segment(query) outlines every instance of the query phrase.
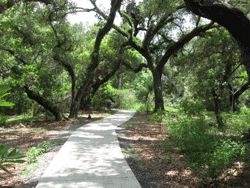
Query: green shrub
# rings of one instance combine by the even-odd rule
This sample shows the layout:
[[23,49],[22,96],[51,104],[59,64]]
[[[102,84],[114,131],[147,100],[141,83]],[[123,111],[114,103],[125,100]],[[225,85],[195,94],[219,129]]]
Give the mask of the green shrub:
[[11,173],[7,170],[7,166],[8,167],[16,163],[23,163],[26,161],[22,159],[25,157],[24,156],[20,150],[15,148],[13,150],[12,147],[10,145],[6,144],[0,146],[0,169],[8,173]]
[[241,143],[228,139],[219,142],[213,151],[209,156],[208,167],[208,173],[210,177],[215,178],[227,167],[232,164],[232,162],[243,157],[246,153],[246,149],[244,145]]
[[155,121],[161,123],[163,120],[164,119],[166,118],[166,114],[163,110],[162,112],[158,112],[153,114],[150,116],[150,120]]
[[168,127],[170,138],[174,140],[176,144],[187,156],[190,162],[190,167],[204,178],[215,178],[219,176],[224,170],[236,160],[238,160],[243,157],[244,157],[246,148],[245,148],[244,144],[231,140],[220,135],[218,130],[209,126],[206,119],[202,116],[193,118],[183,115],[177,119],[179,120],[171,123]]
[[13,107],[14,105],[14,104],[5,100],[4,98],[9,95],[9,93],[10,87],[6,85],[0,85],[0,107]]
[[[9,90],[10,90],[9,86],[5,85],[0,85],[0,107],[13,107],[14,105],[14,104],[5,100],[4,98],[9,95]],[[5,116],[1,115],[0,116],[0,127],[2,126],[6,126],[7,118]]]
[[242,135],[242,134],[247,132],[250,128],[250,115],[249,111],[245,110],[244,110],[239,113],[223,113],[222,115],[225,122],[227,132],[230,134],[235,134]]
[[101,87],[95,95],[92,100],[92,104],[94,108],[99,109],[103,107],[106,107],[106,100],[113,99],[114,101],[114,99],[118,94],[119,90],[116,89],[112,87],[111,83],[108,82],[108,83]]
[[205,109],[203,102],[201,100],[195,99],[184,99],[181,103],[181,108],[186,114],[191,115],[201,115],[202,111],[203,113]]
[[0,115],[0,127],[5,127],[7,124],[7,117],[2,115]]
[[119,90],[119,91],[115,97],[114,98],[117,108],[128,109],[134,109],[139,108],[139,105],[135,95],[131,90],[125,89],[127,90]]
[[204,152],[209,151],[213,148],[216,143],[216,141],[217,137],[213,134],[214,129],[211,128],[203,118],[193,119],[189,119],[188,117],[184,117],[178,120],[180,121],[173,124],[169,126],[169,133],[171,137],[175,140],[178,145],[183,151],[192,152]]
[[110,100],[111,99],[114,101],[113,106],[113,107],[117,108],[126,109],[136,110],[140,109],[143,105],[136,99],[136,96],[134,92],[128,89],[126,89],[120,90],[113,87],[112,87],[111,83],[108,83],[102,87],[96,94],[92,100],[92,104],[96,109],[100,109],[101,108],[106,107],[106,100]]
[[27,154],[28,162],[29,164],[34,163],[37,161],[37,157],[42,154],[47,152],[51,146],[51,143],[47,142],[49,141],[45,141],[43,142],[36,147],[33,147],[28,150]]

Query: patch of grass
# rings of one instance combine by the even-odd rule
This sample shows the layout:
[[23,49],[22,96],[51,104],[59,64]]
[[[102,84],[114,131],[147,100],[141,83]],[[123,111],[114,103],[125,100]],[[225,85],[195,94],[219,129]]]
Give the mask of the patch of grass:
[[29,129],[24,131],[24,134],[28,134],[39,133],[45,133],[47,130],[44,128],[31,128]]
[[22,170],[21,175],[22,176],[27,177],[28,176],[38,168],[38,163],[33,163],[28,165]]
[[171,163],[172,160],[170,154],[166,153],[163,158],[163,161],[168,164]]
[[179,108],[175,106],[167,106],[166,108],[165,106],[165,111],[169,113],[169,112],[172,113],[176,113],[180,112],[180,108]]
[[223,113],[222,116],[224,120],[226,128],[227,133],[230,134],[235,134],[242,135],[242,134],[247,132],[250,128],[250,111],[244,110],[243,110],[239,113]]
[[7,125],[14,124],[18,124],[26,122],[38,121],[40,117],[33,117],[32,115],[28,114],[21,114],[23,115],[8,116],[7,115],[7,119],[6,121]]
[[135,127],[134,126],[133,124],[125,124],[124,123],[123,128],[127,129],[131,129]]
[[188,156],[190,163],[190,167],[195,171],[203,175],[203,178],[209,177],[214,179],[218,177],[221,173],[235,161],[240,159],[244,157],[245,153],[245,146],[241,143],[230,139],[225,137],[221,137],[218,130],[209,126],[206,120],[203,118],[194,119],[186,117],[181,120],[177,123],[173,124],[168,127],[169,133],[171,137],[176,143],[179,148]]
[[41,143],[38,146],[30,148],[26,154],[27,158],[27,164],[26,166],[21,173],[22,176],[26,177],[28,176],[38,168],[37,158],[44,153],[49,152],[47,151],[56,144],[54,142],[46,141],[45,141]]
[[123,102],[122,103],[120,107],[120,108],[129,110],[142,111],[146,111],[151,109],[151,107],[148,107],[144,104],[136,101],[136,102],[131,103],[131,101],[129,102],[130,101],[125,102],[127,101]]
[[131,157],[136,158],[138,155],[136,150],[132,148],[128,148],[128,149],[123,150],[124,153]]

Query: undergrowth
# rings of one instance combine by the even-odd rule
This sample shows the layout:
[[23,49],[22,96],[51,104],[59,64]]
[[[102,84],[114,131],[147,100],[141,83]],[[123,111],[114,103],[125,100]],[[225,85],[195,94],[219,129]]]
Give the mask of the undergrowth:
[[[184,111],[180,108],[172,109],[170,108],[163,112],[152,115],[151,118],[155,121],[165,123],[167,128],[167,133],[174,142],[181,152],[185,154],[189,162],[189,166],[191,170],[201,177],[204,181],[213,180],[217,178],[228,168],[232,166],[234,162],[244,160],[246,156],[246,144],[242,141],[241,136],[245,130],[249,129],[249,114],[244,113],[234,114],[224,113],[222,117],[229,117],[225,119],[226,125],[223,133],[216,126],[213,115],[204,111],[200,111],[197,113],[193,113],[189,111]],[[168,152],[166,152],[166,156],[168,159]]]
[[43,142],[37,146],[36,147],[32,147],[28,150],[27,155],[27,161],[29,164],[37,162],[37,157],[42,154],[47,152],[49,149],[50,148],[52,147],[52,143],[48,142],[49,141],[45,141]]

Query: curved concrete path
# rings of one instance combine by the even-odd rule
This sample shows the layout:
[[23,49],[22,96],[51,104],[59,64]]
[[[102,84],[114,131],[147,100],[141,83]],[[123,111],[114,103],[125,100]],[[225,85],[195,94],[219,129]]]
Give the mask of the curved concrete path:
[[42,176],[36,188],[139,188],[141,187],[130,168],[125,160],[120,148],[115,131],[117,127],[130,119],[134,114],[134,112],[122,110],[124,111],[118,111],[117,113],[102,120],[96,121],[82,126],[73,133],[62,147]]

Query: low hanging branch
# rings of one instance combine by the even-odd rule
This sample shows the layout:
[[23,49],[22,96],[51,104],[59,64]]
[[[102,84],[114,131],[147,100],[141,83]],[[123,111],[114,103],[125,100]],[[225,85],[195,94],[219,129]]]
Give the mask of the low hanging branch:
[[23,87],[25,91],[29,98],[35,101],[40,105],[42,106],[47,110],[52,113],[56,120],[58,121],[62,120],[62,115],[58,107],[56,106],[48,100],[47,99],[43,97],[39,94],[33,91],[26,85]]
[[[59,108],[48,100],[39,94],[30,89],[28,85],[26,84],[23,88],[28,97],[32,100],[33,100],[43,107],[44,107],[44,109],[48,111],[52,114],[53,114],[56,120],[58,121],[62,120],[63,115],[62,114]],[[10,49],[2,48],[1,46],[0,50],[7,52],[11,55],[16,59],[16,61],[20,63],[20,65],[27,65],[28,63],[20,56],[14,51]],[[20,77],[23,73],[21,69],[20,68],[18,69],[11,69],[12,73]]]
[[182,49],[185,44],[186,44],[194,38],[200,35],[213,28],[213,22],[210,23],[206,25],[199,26],[195,28],[189,33],[183,36],[176,42],[172,42],[167,49],[165,53],[161,59],[158,65],[161,67],[164,67],[165,64],[170,57],[181,49]]
[[237,91],[234,92],[233,96],[234,100],[237,100],[244,92],[250,88],[250,83],[248,82],[246,83],[240,87]]

